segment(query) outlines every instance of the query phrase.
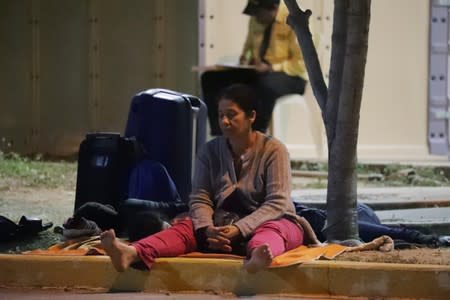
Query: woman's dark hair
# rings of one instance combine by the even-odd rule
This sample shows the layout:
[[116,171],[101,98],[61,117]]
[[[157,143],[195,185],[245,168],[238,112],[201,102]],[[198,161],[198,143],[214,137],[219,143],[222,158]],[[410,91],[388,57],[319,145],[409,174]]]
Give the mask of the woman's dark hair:
[[256,112],[256,98],[255,91],[250,86],[243,84],[232,84],[221,91],[218,97],[218,101],[225,99],[230,100],[235,103],[245,112],[246,116],[250,116],[251,113],[254,109]]

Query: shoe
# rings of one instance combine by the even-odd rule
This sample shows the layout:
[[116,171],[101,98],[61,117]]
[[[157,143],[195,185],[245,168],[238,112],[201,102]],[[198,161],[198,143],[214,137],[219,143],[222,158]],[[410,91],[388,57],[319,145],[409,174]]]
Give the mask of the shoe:
[[439,236],[438,239],[438,245],[441,247],[450,247],[450,236]]
[[394,239],[394,249],[417,249],[418,247],[422,247],[424,246],[414,243],[407,242],[403,240],[396,239],[395,241]]
[[13,240],[16,236],[18,232],[19,228],[19,226],[15,223],[9,219],[5,217],[0,215],[0,242],[7,242]]
[[91,236],[100,235],[102,231],[97,225],[96,223],[90,220],[85,219],[83,216],[79,218],[69,218],[63,225],[64,228],[62,234],[66,239],[72,239],[82,237],[86,237]]
[[421,234],[418,238],[419,243],[424,244],[430,246],[432,246],[437,247],[438,243],[438,241],[437,236],[433,235],[429,235]]
[[88,220],[94,221],[97,225],[99,227],[103,230],[107,230],[113,228],[117,228],[119,223],[119,218],[118,213],[113,206],[107,204],[103,204],[94,202],[87,202],[77,209],[74,214],[74,218],[79,218],[83,217]]
[[421,233],[420,231],[403,227],[403,232],[406,237],[407,235],[407,239],[405,236],[404,240],[410,243],[412,243],[429,246],[430,247],[438,247],[438,239],[436,235],[426,234]]
[[64,229],[62,226],[55,226],[53,230],[53,232],[57,234],[61,234],[62,236]]
[[35,218],[30,218],[22,215],[18,225],[4,216],[0,216],[0,242],[11,241],[17,238],[26,236],[31,235],[35,235],[40,232],[48,229],[53,226],[53,222],[43,223],[41,219]]
[[19,233],[26,235],[32,234],[36,234],[40,232],[48,229],[52,227],[53,223],[52,222],[44,223],[43,223],[41,219],[35,218],[31,218],[24,216],[22,216],[19,222]]

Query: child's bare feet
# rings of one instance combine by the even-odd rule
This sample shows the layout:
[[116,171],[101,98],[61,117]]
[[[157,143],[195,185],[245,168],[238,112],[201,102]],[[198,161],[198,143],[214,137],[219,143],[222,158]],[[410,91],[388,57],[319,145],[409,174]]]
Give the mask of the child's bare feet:
[[112,229],[105,231],[100,235],[101,240],[101,244],[106,252],[110,258],[114,267],[117,271],[122,272],[126,270],[130,265],[132,263],[138,260],[138,256],[135,248],[122,242],[116,238],[115,231]]
[[273,258],[272,254],[267,244],[264,244],[259,246],[254,249],[253,250],[249,259],[244,262],[244,269],[245,269],[250,273],[255,273],[262,270],[267,268],[271,263]]

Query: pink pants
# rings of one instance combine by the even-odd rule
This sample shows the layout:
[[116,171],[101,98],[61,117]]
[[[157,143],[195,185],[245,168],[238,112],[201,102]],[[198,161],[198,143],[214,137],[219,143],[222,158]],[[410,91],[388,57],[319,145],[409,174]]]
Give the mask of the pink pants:
[[[188,219],[180,222],[167,229],[133,243],[138,255],[148,268],[150,269],[156,258],[161,257],[173,257],[191,252],[198,251],[194,231],[192,220]],[[278,220],[268,221],[257,227],[253,235],[248,242],[246,249],[248,255],[254,248],[267,243],[274,257],[303,244],[303,230],[296,224],[286,219],[280,219]]]

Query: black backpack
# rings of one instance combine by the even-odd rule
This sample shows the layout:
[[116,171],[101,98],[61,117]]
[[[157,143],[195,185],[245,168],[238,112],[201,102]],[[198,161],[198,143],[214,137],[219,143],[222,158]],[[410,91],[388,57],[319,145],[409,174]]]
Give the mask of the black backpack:
[[128,179],[130,171],[133,167],[144,155],[138,142],[133,138],[129,138],[121,137],[119,133],[88,133],[85,139],[80,143],[78,158],[76,190],[74,212],[84,204],[90,202],[95,202],[107,205],[111,205],[116,209],[118,209],[122,201],[127,198]]

